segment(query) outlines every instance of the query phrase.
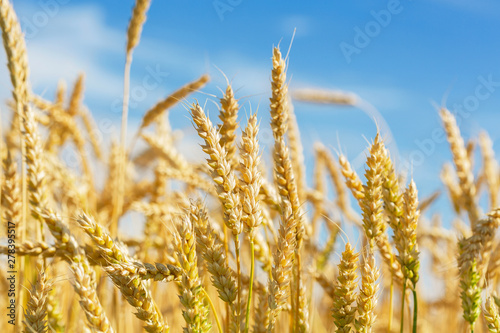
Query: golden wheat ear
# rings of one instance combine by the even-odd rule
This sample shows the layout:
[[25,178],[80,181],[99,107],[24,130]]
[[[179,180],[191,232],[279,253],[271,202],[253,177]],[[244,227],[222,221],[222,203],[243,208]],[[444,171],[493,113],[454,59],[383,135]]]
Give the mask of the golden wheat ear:
[[333,320],[339,332],[349,332],[355,317],[356,312],[356,308],[351,305],[355,302],[356,298],[355,290],[357,285],[357,274],[356,274],[358,255],[354,250],[349,243],[346,242],[345,249],[342,254],[341,262],[338,266],[338,273],[337,282],[334,289],[334,293],[336,296],[333,301],[332,312]]

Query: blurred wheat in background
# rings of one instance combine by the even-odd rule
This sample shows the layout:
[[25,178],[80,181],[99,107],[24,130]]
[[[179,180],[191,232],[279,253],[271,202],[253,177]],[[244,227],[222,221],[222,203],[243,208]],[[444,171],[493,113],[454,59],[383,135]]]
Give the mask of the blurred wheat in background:
[[[500,262],[500,241],[495,235],[500,222],[500,211],[497,207],[500,175],[489,135],[483,132],[478,139],[482,162],[479,173],[474,173],[473,156],[477,148],[469,141],[465,143],[453,114],[443,107],[440,113],[454,162],[443,167],[441,178],[457,215],[451,230],[441,227],[439,216],[426,217],[426,209],[434,203],[439,193],[421,199],[410,173],[399,168],[386,145],[384,133],[372,133],[365,160],[365,175],[359,176],[343,152],[327,149],[331,142],[303,148],[292,100],[350,106],[359,102],[355,95],[336,91],[305,90],[289,93],[288,58],[275,46],[269,64],[271,97],[268,105],[259,107],[270,114],[270,124],[262,123],[258,112],[240,113],[241,104],[230,82],[218,98],[218,124],[213,124],[207,113],[214,106],[194,100],[190,94],[201,91],[211,80],[206,74],[178,89],[145,112],[136,133],[127,133],[132,55],[138,44],[150,5],[149,0],[137,0],[128,26],[124,71],[121,137],[106,148],[98,141],[91,112],[84,106],[84,75],[80,75],[69,93],[61,83],[52,101],[31,92],[27,51],[18,19],[9,0],[0,0],[0,23],[12,88],[12,98],[2,112],[11,112],[10,123],[3,124],[0,151],[3,170],[1,180],[1,235],[0,306],[3,332],[300,332],[500,332],[500,299],[496,295]],[[202,147],[191,147],[204,153],[207,161],[193,164],[176,146],[176,134],[168,122],[169,110],[177,104],[187,110]],[[132,211],[144,215],[143,233],[125,237],[121,224]],[[263,159],[258,130],[270,127],[273,136],[272,157]],[[311,184],[306,173],[304,151],[315,149]],[[74,149],[80,165],[71,168],[64,159],[63,149]],[[343,230],[348,224],[356,227],[358,238],[351,240]],[[435,299],[421,296],[421,289],[437,290]],[[423,250],[430,255],[429,267],[420,267]],[[490,200],[483,206],[478,196],[485,188]],[[432,276],[438,285],[418,281],[423,276]],[[96,163],[105,163],[107,170],[102,173]]]

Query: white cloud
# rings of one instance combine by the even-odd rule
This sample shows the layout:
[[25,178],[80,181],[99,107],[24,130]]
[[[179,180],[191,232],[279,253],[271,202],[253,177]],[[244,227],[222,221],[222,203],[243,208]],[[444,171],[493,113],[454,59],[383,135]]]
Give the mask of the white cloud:
[[290,35],[296,28],[296,37],[305,37],[313,32],[314,25],[314,21],[309,17],[302,15],[291,15],[284,18],[281,22],[281,32],[286,36]]

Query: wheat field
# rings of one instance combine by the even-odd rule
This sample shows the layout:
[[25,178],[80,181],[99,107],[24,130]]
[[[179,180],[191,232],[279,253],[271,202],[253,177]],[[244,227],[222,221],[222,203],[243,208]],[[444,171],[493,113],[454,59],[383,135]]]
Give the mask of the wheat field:
[[[211,83],[209,75],[201,73],[198,79],[179,88],[147,110],[135,132],[127,133],[131,69],[151,1],[136,0],[126,34],[121,134],[106,148],[96,138],[95,121],[83,102],[84,77],[80,75],[69,92],[60,84],[52,101],[31,92],[28,57],[20,23],[9,0],[0,0],[0,23],[13,95],[1,112],[9,112],[10,122],[1,127],[0,155],[1,159],[0,298],[2,332],[429,332],[500,332],[500,298],[496,296],[500,263],[500,239],[495,235],[500,223],[499,193],[500,171],[488,133],[464,141],[453,113],[443,107],[439,112],[453,159],[441,169],[443,195],[447,195],[455,210],[453,227],[444,229],[439,216],[426,214],[441,193],[419,198],[418,185],[394,162],[382,132],[360,133],[372,138],[367,149],[363,175],[358,175],[348,158],[325,142],[303,147],[292,100],[339,105],[355,105],[357,97],[348,93],[311,90],[289,93],[288,57],[274,46],[269,65],[271,99],[259,112],[269,112],[270,124],[262,123],[258,113],[241,113],[241,102],[230,83],[216,100],[218,109],[191,96]],[[169,109],[182,107],[190,117],[200,144],[191,148],[205,155],[204,163],[192,163],[176,145],[176,133],[168,121]],[[126,237],[123,224],[134,211],[144,222],[142,233]],[[269,159],[264,158],[258,132],[263,128],[271,128],[273,142]],[[315,150],[311,183],[305,169],[304,150]],[[78,157],[78,167],[69,166],[63,157],[63,149],[72,149]],[[349,238],[343,230],[349,225],[357,230],[358,239]],[[96,176],[98,162],[107,166],[103,176]],[[483,163],[475,169],[473,163],[476,149]],[[421,270],[421,253],[427,253],[430,260]],[[219,114],[215,125],[208,116],[209,109]],[[480,200],[481,193],[487,193],[488,201]],[[434,299],[423,296],[434,292]]]

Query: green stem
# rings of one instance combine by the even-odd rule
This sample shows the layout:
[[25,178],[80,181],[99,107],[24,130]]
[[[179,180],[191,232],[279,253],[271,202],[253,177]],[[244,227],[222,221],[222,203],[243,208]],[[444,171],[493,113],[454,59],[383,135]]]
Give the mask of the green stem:
[[417,331],[417,320],[418,308],[417,297],[417,293],[415,289],[414,288],[413,293],[414,306],[413,323],[413,333],[416,333]]
[[213,303],[206,290],[202,287],[201,289],[203,292],[208,302],[213,314],[218,328],[218,332],[221,333],[223,333],[222,327],[216,311]]
[[250,276],[249,289],[247,305],[246,311],[245,332],[248,332],[249,328],[250,315],[250,311],[252,295],[253,288],[254,272],[255,259],[254,248],[254,242],[253,237],[250,238],[251,258],[251,265]]
[[404,317],[405,299],[406,285],[407,281],[405,277],[403,284],[402,294],[401,307],[401,318],[400,333],[403,333],[404,331]]

